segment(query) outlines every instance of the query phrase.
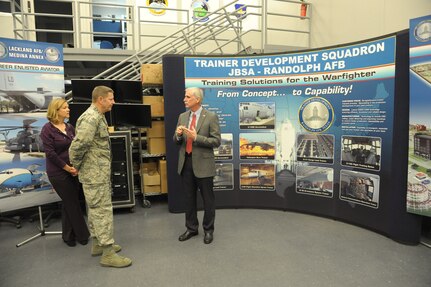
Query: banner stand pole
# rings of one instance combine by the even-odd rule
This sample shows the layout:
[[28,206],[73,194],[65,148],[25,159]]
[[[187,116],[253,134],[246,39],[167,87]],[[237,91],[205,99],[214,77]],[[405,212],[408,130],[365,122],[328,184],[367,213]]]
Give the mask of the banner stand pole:
[[45,231],[42,216],[42,210],[40,205],[38,206],[39,214],[39,221],[40,225],[39,230],[41,231],[37,234],[20,243],[16,244],[16,247],[19,247],[39,237],[47,235],[59,235],[63,233],[60,231]]
[[424,240],[420,241],[421,244],[429,248],[431,248],[431,244],[428,243],[423,241]]

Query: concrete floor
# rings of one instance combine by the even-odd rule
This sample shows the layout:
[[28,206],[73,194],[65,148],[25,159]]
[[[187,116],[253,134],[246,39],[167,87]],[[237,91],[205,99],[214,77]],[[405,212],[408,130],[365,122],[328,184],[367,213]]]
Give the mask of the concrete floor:
[[[203,244],[203,232],[186,242],[179,242],[177,238],[184,230],[184,215],[168,213],[167,202],[154,202],[151,208],[136,206],[134,213],[119,209],[115,213],[115,236],[117,243],[123,246],[121,254],[133,258],[133,266],[123,269],[108,268],[99,266],[99,257],[90,257],[90,245],[70,247],[63,243],[59,235],[45,235],[17,248],[17,244],[38,233],[38,223],[24,220],[21,229],[16,229],[13,224],[0,222],[0,287],[101,286],[191,286],[260,286],[392,286],[431,287],[431,249],[423,245],[411,246],[400,244],[372,231],[329,219],[298,213],[269,210],[239,209],[227,209],[217,210],[215,237],[211,245]],[[60,231],[60,219],[56,217],[45,231]]]

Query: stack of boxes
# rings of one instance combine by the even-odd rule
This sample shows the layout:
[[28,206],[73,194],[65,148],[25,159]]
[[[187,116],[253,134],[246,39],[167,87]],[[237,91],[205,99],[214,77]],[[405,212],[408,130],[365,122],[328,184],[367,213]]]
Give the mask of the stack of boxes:
[[153,155],[164,154],[166,153],[165,132],[165,128],[164,121],[152,121],[152,127],[147,129],[146,135],[147,139],[147,149],[148,153]]
[[163,158],[159,160],[142,163],[141,169],[143,182],[142,191],[146,194],[150,194],[167,193],[168,189],[167,188],[167,162]]
[[[159,155],[160,159],[166,153],[165,132],[165,127],[163,119],[164,115],[164,99],[162,95],[143,95],[143,103],[146,104],[151,105],[152,123],[152,127],[147,129],[146,133],[147,143],[147,149],[148,153],[156,156],[151,158],[152,162],[143,163],[141,170],[143,182],[143,192],[147,194],[153,193],[167,193],[167,181],[166,160],[162,160],[154,161]],[[143,64],[141,68],[141,78],[143,87],[162,87],[163,83],[163,77],[162,64]]]
[[143,182],[143,192],[147,194],[154,193],[160,193],[161,191],[160,175],[158,171],[158,163],[159,162],[155,161],[151,162],[142,163],[141,169]]
[[158,170],[160,175],[161,193],[166,193],[168,192],[167,179],[167,164],[166,160],[162,159],[159,160]]
[[162,64],[142,64],[141,69],[141,80],[143,84],[144,85],[163,85],[163,75]]

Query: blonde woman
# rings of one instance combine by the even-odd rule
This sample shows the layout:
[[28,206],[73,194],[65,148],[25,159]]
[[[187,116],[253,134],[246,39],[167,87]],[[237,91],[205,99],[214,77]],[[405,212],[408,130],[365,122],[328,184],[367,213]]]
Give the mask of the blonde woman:
[[62,98],[52,100],[48,107],[47,116],[49,122],[44,125],[41,132],[41,139],[42,139],[46,156],[46,171],[49,179],[52,185],[62,200],[62,236],[63,240],[68,246],[72,247],[76,245],[76,241],[83,245],[87,245],[90,234],[79,203],[79,182],[77,176],[78,172],[70,163],[68,150],[72,141],[75,136],[75,130],[73,126],[64,121],[69,118],[69,107],[67,102]]

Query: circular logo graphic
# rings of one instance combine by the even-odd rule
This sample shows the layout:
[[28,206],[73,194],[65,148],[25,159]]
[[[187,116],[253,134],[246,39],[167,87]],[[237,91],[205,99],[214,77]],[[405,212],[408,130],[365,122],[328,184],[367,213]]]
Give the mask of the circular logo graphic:
[[8,54],[8,50],[6,45],[2,42],[0,42],[0,58],[5,58]]
[[431,20],[426,20],[417,24],[414,30],[414,35],[417,40],[421,42],[425,42],[431,40]]
[[60,53],[58,49],[54,47],[49,47],[45,49],[45,58],[50,62],[56,62],[58,61],[60,57]]
[[209,14],[209,6],[206,0],[194,0],[191,5],[192,13],[193,16],[192,17],[194,21],[199,21],[197,20],[204,22],[210,19],[206,16]]
[[322,132],[326,130],[331,126],[334,119],[334,113],[333,108],[329,102],[325,99],[320,97],[314,97],[306,100],[302,103],[299,109],[299,120],[301,125],[308,131],[317,133]]
[[167,8],[168,4],[168,0],[147,0],[147,6],[151,8],[149,10],[151,14],[159,16],[165,14],[166,10],[163,8]]

